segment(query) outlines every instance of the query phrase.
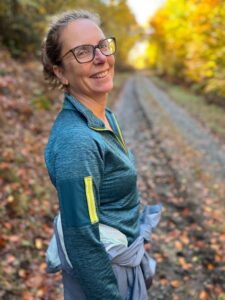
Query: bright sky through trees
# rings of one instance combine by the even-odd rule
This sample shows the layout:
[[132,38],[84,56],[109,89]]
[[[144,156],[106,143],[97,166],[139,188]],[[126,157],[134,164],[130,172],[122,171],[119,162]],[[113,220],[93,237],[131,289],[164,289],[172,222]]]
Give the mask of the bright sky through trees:
[[148,21],[149,17],[153,16],[157,10],[165,1],[166,0],[128,0],[127,2],[129,6],[132,10],[135,15],[136,19],[137,19],[138,23],[142,25]]
[[[157,11],[165,2],[165,0],[127,0],[127,2],[133,13],[134,13],[138,23],[143,26],[147,25],[150,18],[154,16],[154,15]],[[131,50],[129,54],[129,63],[137,68],[141,69],[146,67],[146,60],[148,55],[147,50],[149,45],[149,41],[145,40],[137,42]]]

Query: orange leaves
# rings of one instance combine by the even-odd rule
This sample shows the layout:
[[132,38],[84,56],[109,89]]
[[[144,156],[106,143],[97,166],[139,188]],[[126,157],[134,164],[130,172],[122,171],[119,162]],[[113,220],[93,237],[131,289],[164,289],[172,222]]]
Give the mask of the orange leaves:
[[220,0],[205,0],[204,2],[210,6],[211,6],[211,8],[214,6],[218,5]]
[[192,266],[192,264],[186,262],[186,261],[184,257],[179,257],[178,260],[179,264],[181,265],[182,269],[187,270],[191,268]]
[[26,285],[30,288],[38,288],[42,286],[43,285],[44,277],[42,274],[31,274],[26,282]]
[[177,251],[182,251],[183,249],[183,244],[179,241],[175,241],[175,247]]
[[222,233],[219,237],[219,240],[224,243],[225,243],[225,232],[223,235]]
[[[0,50],[0,122],[1,128],[0,137],[1,141],[0,146],[1,150],[0,165],[0,198],[1,202],[0,215],[0,246],[1,256],[0,279],[0,298],[12,298],[16,292],[16,299],[31,300],[42,299],[47,296],[58,299],[60,294],[57,290],[53,290],[54,285],[51,281],[57,280],[60,286],[59,274],[53,275],[50,281],[46,274],[45,253],[48,242],[53,232],[52,217],[58,208],[56,195],[52,196],[50,184],[44,164],[43,151],[55,112],[61,103],[52,106],[52,115],[35,109],[30,103],[36,86],[39,91],[43,91],[42,78],[38,62],[32,62],[31,69],[27,70],[27,66],[4,56]],[[2,124],[2,114],[5,118]],[[27,77],[29,73],[29,84]],[[4,77],[4,73],[9,74]]]
[[12,236],[7,237],[8,241],[9,241],[15,244],[19,242],[20,242],[21,238],[21,236],[19,233],[18,235],[16,234],[14,235],[10,235]]
[[215,268],[213,264],[209,263],[207,265],[207,269],[209,270],[213,270]]
[[6,239],[2,236],[0,236],[0,249],[4,248],[6,244]]
[[172,300],[181,300],[181,299],[178,295],[174,294],[173,293]]
[[181,283],[179,280],[172,280],[170,284],[171,284],[172,287],[176,289],[176,288],[180,287]]
[[0,171],[4,171],[9,170],[10,166],[10,164],[6,162],[1,162],[0,165]]
[[180,239],[182,242],[182,243],[186,245],[189,244],[190,240],[189,242],[188,233],[184,231],[183,231],[180,237]]
[[208,296],[207,292],[203,290],[203,291],[200,292],[199,296],[199,300],[208,300],[209,299]]
[[20,300],[35,300],[35,297],[29,292],[27,291],[22,294],[22,299]]

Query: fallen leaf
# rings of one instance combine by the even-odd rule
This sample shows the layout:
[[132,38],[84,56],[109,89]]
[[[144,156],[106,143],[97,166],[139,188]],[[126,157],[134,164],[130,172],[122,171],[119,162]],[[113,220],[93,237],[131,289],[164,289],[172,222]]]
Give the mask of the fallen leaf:
[[180,297],[179,296],[174,294],[172,297],[172,300],[180,300]]
[[35,299],[32,295],[32,294],[28,292],[24,292],[22,295],[22,300],[35,300]]
[[21,278],[25,278],[27,275],[27,274],[26,270],[22,269],[21,268],[18,272],[18,273]]
[[200,292],[199,296],[199,300],[207,300],[208,298],[208,293],[207,295],[206,290],[205,292],[204,290]]
[[39,274],[34,274],[36,275],[30,275],[28,280],[27,281],[27,286],[31,287],[32,288],[37,288],[41,287],[41,286],[43,283],[44,279],[43,275]]
[[172,282],[170,283],[173,288],[178,288],[180,285],[180,281],[178,280],[172,280],[174,281],[170,281]]
[[43,248],[43,243],[42,239],[38,238],[36,239],[35,240],[35,247],[40,250],[41,249]]
[[215,267],[210,263],[207,264],[207,269],[209,270],[213,270]]
[[165,278],[161,278],[160,280],[160,284],[163,285],[168,285],[169,283],[167,279]]
[[182,251],[183,249],[183,244],[179,241],[175,241],[175,246],[178,251]]

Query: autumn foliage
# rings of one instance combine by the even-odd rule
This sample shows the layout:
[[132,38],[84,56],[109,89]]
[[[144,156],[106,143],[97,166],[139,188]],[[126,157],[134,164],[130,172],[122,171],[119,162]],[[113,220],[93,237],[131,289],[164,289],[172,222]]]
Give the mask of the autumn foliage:
[[2,1],[0,4],[0,26],[1,30],[0,35],[0,45],[2,44],[9,49],[13,57],[25,59],[39,55],[42,41],[49,23],[54,15],[64,11],[75,9],[86,9],[99,14],[102,22],[102,27],[106,35],[116,37],[120,51],[117,52],[118,67],[122,68],[126,67],[127,57],[128,52],[136,42],[139,36],[139,29],[136,21],[125,0],[114,1],[88,0],[79,0],[73,1],[69,0],[63,1],[59,0],[51,1],[32,0],[20,1],[11,1]]
[[151,63],[161,75],[166,75],[176,81],[183,81],[192,86],[194,90],[203,92],[207,97],[210,102],[218,102],[225,105],[225,53],[225,27],[224,23],[225,15],[225,2],[221,0],[168,0],[151,21],[154,31],[150,39],[149,55],[154,55],[155,60]]
[[[28,300],[41,299],[45,295],[52,295],[47,299],[61,299],[56,296],[61,294],[59,281],[56,289],[54,285],[58,277],[46,277],[45,251],[53,230],[52,223],[53,217],[57,210],[57,198],[50,184],[44,164],[43,152],[53,120],[61,104],[59,100],[53,105],[53,99],[58,94],[49,93],[43,82],[40,63],[34,61],[23,64],[19,63],[11,58],[7,51],[0,51],[0,124],[1,128],[0,137],[0,199],[1,203],[0,212],[0,252],[1,256],[0,279],[0,299],[19,299]],[[54,112],[54,116],[49,113],[50,108]]]

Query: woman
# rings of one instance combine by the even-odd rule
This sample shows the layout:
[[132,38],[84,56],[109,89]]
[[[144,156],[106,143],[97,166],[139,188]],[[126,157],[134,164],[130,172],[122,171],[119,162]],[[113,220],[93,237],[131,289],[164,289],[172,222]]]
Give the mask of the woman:
[[[42,49],[42,58],[45,76],[51,84],[64,86],[65,94],[63,108],[56,119],[51,132],[45,153],[46,164],[52,182],[56,188],[58,195],[60,211],[60,215],[55,223],[55,229],[58,252],[60,259],[60,267],[63,272],[64,294],[65,299],[115,300],[120,299],[146,299],[146,287],[141,298],[136,298],[132,295],[134,287],[134,279],[129,283],[120,283],[121,269],[116,269],[116,264],[111,260],[119,255],[124,258],[124,249],[128,249],[140,235],[139,208],[139,199],[136,184],[136,172],[132,155],[127,149],[115,116],[110,110],[106,108],[107,94],[111,91],[113,84],[116,44],[115,38],[105,36],[99,25],[98,17],[86,11],[72,11],[63,14],[51,25]],[[138,249],[144,249],[143,236]],[[135,254],[137,245],[132,248]],[[49,252],[51,257],[51,250],[55,247],[51,246]]]

